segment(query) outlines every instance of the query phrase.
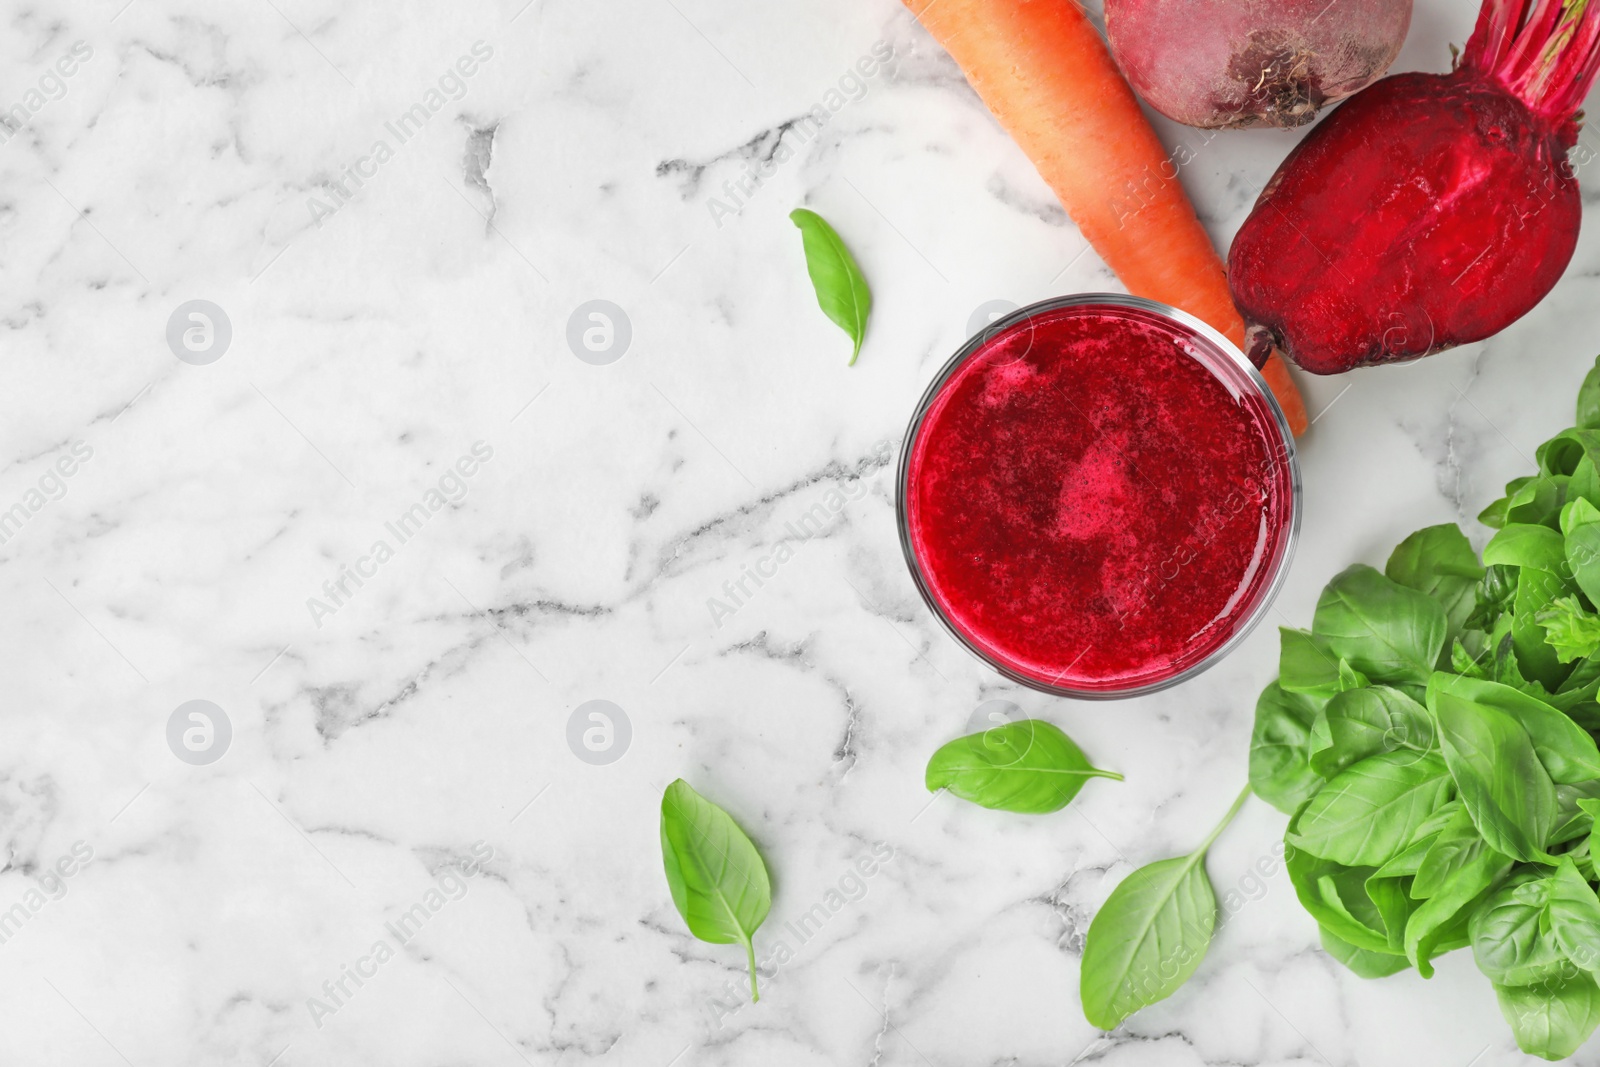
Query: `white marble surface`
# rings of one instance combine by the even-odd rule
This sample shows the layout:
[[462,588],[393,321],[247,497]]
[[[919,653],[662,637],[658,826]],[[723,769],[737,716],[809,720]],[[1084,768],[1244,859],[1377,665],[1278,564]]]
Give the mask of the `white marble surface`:
[[[901,563],[884,452],[978,306],[1116,285],[944,57],[893,0],[776,5],[697,0],[338,4],[323,0],[84,0],[7,6],[0,96],[31,113],[0,150],[0,268],[5,330],[0,510],[22,501],[27,518],[0,547],[5,728],[0,754],[1,909],[24,905],[0,951],[0,1064],[795,1065],[1493,1064],[1519,1062],[1488,985],[1459,953],[1434,978],[1360,982],[1323,956],[1283,874],[1241,882],[1281,835],[1283,817],[1253,801],[1212,854],[1213,881],[1247,895],[1190,987],[1103,1038],[1078,1011],[1077,964],[1089,916],[1130,867],[1189,848],[1242,784],[1253,700],[1276,662],[1270,627],[1202,679],[1155,697],[1108,707],[1049,699],[1005,685],[936,629]],[[1560,426],[1594,351],[1600,251],[1591,228],[1565,281],[1539,310],[1495,341],[1408,367],[1305,383],[1318,423],[1304,445],[1305,533],[1280,618],[1303,624],[1325,579],[1433,521],[1472,517]],[[681,775],[735,813],[766,853],[777,891],[760,952],[795,951],[758,1005],[718,1009],[743,979],[740,951],[693,941],[667,897],[655,829],[660,787]],[[1127,784],[1092,783],[1068,812],[1029,820],[927,798],[925,758],[993,697],[1060,724]],[[813,303],[788,211],[804,203],[828,215],[859,253],[878,304],[859,366]],[[1212,139],[1184,174],[1208,226],[1225,243],[1292,138],[1264,131]],[[623,759],[592,767],[568,750],[567,718],[589,699],[614,700],[633,725]],[[567,318],[593,298],[624,307],[633,335],[623,359],[595,367],[568,351]],[[820,502],[834,517],[720,626],[707,607]],[[1400,68],[1442,69],[1472,19],[1463,0],[1423,0]],[[223,307],[233,340],[208,366],[179,361],[164,340],[169,315],[191,298]],[[167,747],[168,717],[193,698],[224,708],[233,736],[221,760],[193,767]],[[784,932],[880,841],[894,856],[803,946]],[[808,141],[789,128],[880,43],[895,56]],[[781,157],[734,218],[708,200],[767,155]],[[361,962],[417,902],[440,906],[391,958]],[[387,528],[443,480],[452,497],[402,544]],[[478,41],[491,50],[457,94],[427,95]],[[329,1014],[307,1006],[356,965],[371,973]],[[439,110],[402,143],[385,124],[431,101]],[[371,575],[335,605],[321,589],[358,563]],[[478,442],[493,455],[458,483],[447,471]],[[79,40],[90,53],[60,85],[46,76]],[[332,189],[349,166],[367,175],[341,206]],[[58,482],[49,471],[75,448],[93,453]],[[393,558],[361,562],[384,539]]]

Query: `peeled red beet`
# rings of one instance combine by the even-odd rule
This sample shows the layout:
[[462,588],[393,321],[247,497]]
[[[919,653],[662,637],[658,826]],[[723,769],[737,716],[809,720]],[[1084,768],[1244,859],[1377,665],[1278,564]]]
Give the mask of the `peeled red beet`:
[[1399,53],[1410,24],[1413,0],[1105,0],[1105,19],[1111,51],[1136,91],[1155,109],[1177,121],[1197,127],[1298,126],[1311,122],[1320,108],[1356,92],[1383,75]]
[[1260,361],[1274,345],[1307,371],[1330,375],[1359,366],[1409,360],[1492,336],[1531,310],[1556,284],[1574,253],[1582,214],[1577,181],[1567,155],[1577,142],[1576,114],[1600,67],[1600,4],[1574,4],[1569,0],[1487,0],[1457,69],[1446,75],[1411,73],[1386,78],[1355,96],[1316,127],[1282,164],[1234,240],[1229,259],[1230,289],[1249,326],[1250,355]]

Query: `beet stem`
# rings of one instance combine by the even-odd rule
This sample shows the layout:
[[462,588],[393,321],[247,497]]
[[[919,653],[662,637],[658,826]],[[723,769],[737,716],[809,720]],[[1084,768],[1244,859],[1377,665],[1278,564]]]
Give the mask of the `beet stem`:
[[1600,73],[1600,0],[1485,0],[1476,28],[1463,55],[1462,63],[1501,85],[1539,115],[1557,127],[1569,123]]

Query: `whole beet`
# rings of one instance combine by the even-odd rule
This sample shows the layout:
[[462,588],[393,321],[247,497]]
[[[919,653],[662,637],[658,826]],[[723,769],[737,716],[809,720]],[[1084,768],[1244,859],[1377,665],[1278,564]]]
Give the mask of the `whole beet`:
[[1349,96],[1383,75],[1399,53],[1411,22],[1412,0],[1188,0],[1105,0],[1106,27],[1111,50],[1131,84],[1152,107],[1177,121],[1197,127],[1299,126],[1312,121],[1320,108]]
[[1404,74],[1383,79],[1338,108],[1283,162],[1234,241],[1229,261],[1231,291],[1249,326],[1251,356],[1261,360],[1274,344],[1307,371],[1329,375],[1365,365],[1409,360],[1494,335],[1531,310],[1559,280],[1575,249],[1581,217],[1579,189],[1566,155],[1578,140],[1575,113],[1596,74],[1600,4],[1563,6],[1562,0],[1488,0],[1458,68],[1446,75]]

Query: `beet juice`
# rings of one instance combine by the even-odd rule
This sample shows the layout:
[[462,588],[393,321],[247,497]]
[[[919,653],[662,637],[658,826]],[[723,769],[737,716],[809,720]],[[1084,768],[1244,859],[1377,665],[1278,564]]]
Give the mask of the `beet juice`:
[[907,438],[900,471],[900,530],[913,575],[930,606],[960,641],[1006,676],[1035,688],[1082,697],[1125,696],[1174,684],[1206,667],[1244,637],[1267,607],[1286,571],[1298,523],[1299,478],[1292,437],[1274,399],[1252,367],[1222,336],[1186,314],[1137,298],[1099,295],[1051,301],[1016,312],[967,344],[929,389]]

